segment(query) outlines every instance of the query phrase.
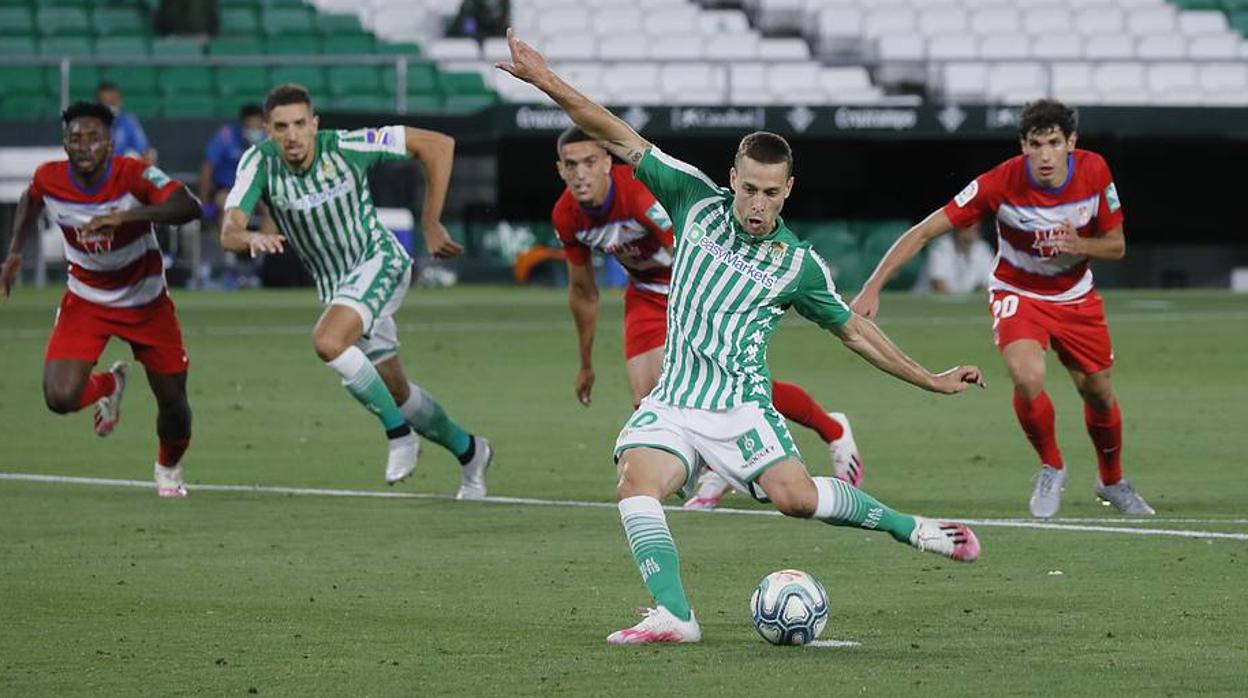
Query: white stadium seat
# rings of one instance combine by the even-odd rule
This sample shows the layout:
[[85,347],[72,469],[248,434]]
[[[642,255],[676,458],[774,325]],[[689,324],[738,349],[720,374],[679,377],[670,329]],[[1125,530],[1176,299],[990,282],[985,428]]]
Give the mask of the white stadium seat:
[[1248,66],[1243,63],[1226,62],[1205,64],[1200,67],[1198,75],[1198,84],[1205,92],[1236,91],[1248,89]]
[[1140,93],[1144,91],[1144,78],[1145,72],[1143,64],[1119,62],[1099,65],[1093,71],[1093,86],[1104,94],[1117,96],[1124,99],[1131,95]]
[[863,23],[863,34],[870,39],[885,34],[913,31],[916,25],[916,14],[913,9],[905,6],[890,6],[871,10],[865,16]]
[[1050,64],[1051,79],[1050,84],[1054,91],[1058,92],[1062,91],[1093,90],[1095,86],[1093,82],[1093,64],[1081,62],[1059,62]]
[[605,61],[640,61],[648,58],[647,45],[635,36],[629,37],[614,37],[599,39],[598,44],[598,56]]
[[1086,37],[1085,56],[1089,58],[1106,59],[1114,59],[1133,58],[1135,54],[1135,41],[1133,37],[1115,33],[1116,34]]
[[1193,36],[1212,34],[1224,34],[1230,30],[1226,15],[1222,11],[1210,10],[1208,11],[1184,11],[1179,14],[1178,21],[1180,30],[1184,35]]
[[591,60],[597,57],[597,49],[598,41],[593,37],[583,33],[569,33],[571,34],[554,36],[545,40],[543,50],[546,57],[553,61],[568,61]]
[[971,13],[970,22],[971,32],[982,35],[1007,34],[1017,33],[1020,29],[1021,23],[1020,12],[1015,8],[1007,6],[983,7],[975,10]]
[[917,28],[920,33],[928,36],[966,31],[969,24],[969,17],[967,11],[955,5],[943,5],[939,6],[927,7],[919,12],[917,19]]
[[1045,97],[1048,93],[1048,70],[1040,63],[1005,63],[991,66],[987,72],[986,87],[988,97],[1009,103],[1020,103]]
[[809,60],[810,56],[809,45],[802,39],[791,38],[787,39],[774,38],[763,38],[758,47],[758,56],[759,60],[778,61],[796,61]]
[[861,36],[863,31],[863,13],[855,8],[842,8],[834,7],[821,10],[817,15],[818,35],[825,38],[848,37],[856,38]]
[[589,28],[589,11],[579,8],[561,8],[556,10],[552,9],[540,15],[538,22],[538,31],[542,36],[551,37],[571,32],[586,32]]
[[830,95],[834,95],[839,92],[856,92],[869,91],[873,89],[869,74],[865,68],[860,66],[853,66],[849,67],[823,67],[819,73],[819,82],[825,91]]
[[631,7],[615,7],[594,11],[591,22],[594,33],[600,36],[625,36],[631,34],[640,34],[643,30],[643,16],[637,8]]
[[702,43],[700,37],[696,36],[663,36],[651,39],[649,47],[650,57],[656,60],[690,60],[703,58]]
[[1027,32],[1035,36],[1050,35],[1055,32],[1069,32],[1073,26],[1073,17],[1066,7],[1044,7],[1029,10],[1023,15],[1022,28]]
[[646,15],[644,19],[645,33],[651,37],[670,35],[688,36],[698,34],[698,7],[690,5],[659,10]]
[[922,61],[926,55],[926,43],[922,38],[911,33],[882,36],[877,43],[877,53],[879,58],[884,61]]
[[1069,34],[1035,36],[1032,45],[1032,55],[1037,58],[1050,60],[1083,58],[1085,50],[1085,40],[1080,36]]
[[1074,18],[1074,24],[1076,31],[1085,36],[1120,34],[1125,31],[1125,17],[1123,11],[1115,7],[1095,7],[1078,11]]
[[1030,56],[1030,42],[1029,37],[1022,35],[991,35],[982,38],[979,48],[979,57],[988,60],[1024,59]]
[[750,29],[748,20],[744,12],[737,10],[707,10],[702,12],[698,19],[698,30],[704,36],[747,33]]
[[660,70],[660,79],[663,91],[668,100],[680,104],[723,104],[727,97],[727,70],[724,65],[701,62],[690,62],[663,65]]
[[1139,39],[1136,46],[1136,57],[1147,60],[1159,60],[1185,58],[1187,54],[1188,40],[1182,36],[1173,34],[1145,36]]
[[935,60],[954,60],[973,59],[978,57],[978,44],[974,37],[963,34],[947,34],[933,37],[929,40],[927,49],[929,58]]
[[1146,77],[1146,83],[1149,89],[1156,94],[1172,91],[1198,89],[1197,70],[1195,64],[1184,62],[1169,62],[1149,65]]
[[615,100],[626,103],[651,104],[664,101],[659,86],[659,70],[657,65],[651,63],[629,62],[608,67],[603,71],[602,82],[608,89]]
[[428,57],[438,61],[474,61],[480,59],[480,48],[476,40],[464,38],[443,38],[430,43],[427,48]]
[[981,99],[984,95],[987,77],[987,65],[982,63],[949,63],[944,66],[943,73],[943,90],[946,97],[957,99]]
[[1168,5],[1152,8],[1133,9],[1127,15],[1127,26],[1130,33],[1137,36],[1141,36],[1173,33],[1176,29],[1176,13],[1173,7]]
[[487,38],[482,45],[482,59],[491,62],[510,61],[510,52],[505,38]]
[[713,60],[726,61],[738,61],[751,60],[757,58],[760,39],[756,33],[735,35],[721,35],[707,38],[703,46],[703,53],[705,58]]
[[558,64],[555,68],[563,78],[580,91],[585,92],[599,89],[602,84],[603,64],[596,62],[571,62]]
[[1225,34],[1221,35],[1206,35],[1190,37],[1187,55],[1193,59],[1205,60],[1228,59],[1239,58],[1240,45],[1245,42],[1236,34]]

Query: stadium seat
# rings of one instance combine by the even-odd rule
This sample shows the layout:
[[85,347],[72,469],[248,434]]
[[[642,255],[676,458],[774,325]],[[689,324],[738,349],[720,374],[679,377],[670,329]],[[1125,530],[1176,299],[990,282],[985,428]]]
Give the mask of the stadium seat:
[[826,96],[819,87],[820,65],[812,61],[805,62],[775,63],[767,66],[765,82],[771,94],[773,102],[781,100],[797,104],[818,104],[826,100]]
[[361,24],[359,18],[356,14],[319,12],[315,15],[314,22],[317,31],[323,36],[337,36],[367,34]]
[[228,115],[219,112],[219,100],[212,96],[194,94],[190,95],[167,96],[162,103],[161,112],[164,117],[173,118],[210,118]]
[[589,30],[589,12],[582,8],[567,7],[558,9],[553,9],[543,13],[539,18],[536,29],[539,35],[547,38],[571,32],[583,32]]
[[678,6],[661,10],[643,16],[643,24],[645,28],[645,35],[651,38],[663,36],[679,36],[692,38],[699,33],[698,28],[698,9],[694,6]]
[[439,77],[439,84],[443,92],[447,95],[467,96],[476,95],[487,95],[491,93],[480,73],[475,71],[458,71],[454,72],[440,72]]
[[1033,36],[1052,36],[1057,33],[1068,32],[1072,29],[1072,17],[1069,11],[1063,7],[1044,7],[1027,10],[1024,14],[1022,20],[1022,28]]
[[42,7],[38,10],[36,21],[39,32],[46,36],[64,37],[89,35],[91,31],[90,20],[85,10],[79,8],[63,7]]
[[434,64],[427,62],[408,61],[406,78],[407,82],[406,92],[408,96],[440,93],[438,70]]
[[927,54],[927,45],[923,38],[915,34],[907,33],[883,36],[878,39],[877,46],[878,57],[886,63],[894,61],[922,61]]
[[427,48],[429,58],[440,61],[475,61],[481,58],[479,45],[475,40],[466,38],[443,38],[430,43]]
[[154,39],[151,48],[153,55],[162,57],[181,56],[200,56],[204,53],[202,43],[197,39],[168,36]]
[[246,36],[260,34],[258,12],[252,7],[247,7],[223,7],[219,14],[219,33],[223,36],[241,35]]
[[321,54],[321,41],[318,37],[309,35],[294,35],[292,36],[280,36],[270,37],[265,40],[265,48],[267,53],[277,55],[298,55],[313,56]]
[[0,97],[0,118],[7,119],[39,119],[56,115],[59,107],[58,102],[52,97],[23,94],[6,94]]
[[736,34],[748,33],[750,29],[748,20],[744,12],[737,10],[703,10],[698,19],[698,31],[704,36],[710,36],[727,34],[731,35]]
[[1122,34],[1087,37],[1085,48],[1086,57],[1096,59],[1119,59],[1134,58],[1136,49],[1134,37]]
[[819,10],[817,17],[817,26],[818,36],[822,39],[851,38],[856,39],[863,35],[864,12],[855,7],[829,7]]
[[1172,62],[1170,63],[1157,63],[1149,65],[1146,77],[1147,88],[1158,102],[1174,104],[1199,104],[1203,95],[1197,80],[1197,69],[1195,64],[1188,62]]
[[607,61],[641,61],[648,58],[647,46],[633,37],[609,37],[601,40],[598,46],[598,54],[601,59]]
[[599,36],[634,34],[640,35],[643,30],[642,17],[640,10],[635,7],[613,7],[593,13],[590,18],[590,22],[593,33]]
[[106,66],[101,69],[101,78],[119,86],[123,92],[127,105],[135,96],[146,95],[154,95],[158,93],[159,77],[158,69],[148,66]]
[[29,95],[49,95],[53,92],[48,86],[59,83],[51,82],[57,79],[58,71],[54,68],[24,67],[18,69],[0,70],[0,94],[11,96],[16,94]]
[[[909,223],[905,221],[860,221],[853,224],[853,229],[859,230],[863,240],[862,254],[865,268],[869,270],[873,269],[892,245],[909,227]],[[899,290],[912,288],[923,266],[924,255],[918,255],[897,272],[886,288]]]
[[1143,36],[1169,34],[1176,31],[1176,13],[1174,7],[1166,4],[1155,7],[1135,9],[1127,14],[1127,25],[1129,33],[1135,36]]
[[421,58],[424,55],[424,51],[421,45],[416,43],[406,42],[377,41],[375,47],[375,53],[391,55],[401,55],[411,59]]
[[102,7],[94,10],[92,14],[92,26],[96,34],[100,36],[140,36],[148,34],[151,30],[144,18],[134,8],[112,7]]
[[763,38],[758,45],[758,59],[766,61],[808,61],[810,57],[809,45],[803,39],[791,38]]
[[235,36],[231,37],[219,37],[211,40],[208,46],[208,53],[215,56],[224,55],[259,55],[264,53],[266,45],[257,37],[244,37]]
[[218,94],[223,97],[244,100],[258,101],[262,99],[267,91],[271,86],[271,81],[268,69],[263,66],[231,66],[216,67],[216,84]]
[[353,94],[332,97],[326,101],[325,108],[332,111],[349,112],[383,112],[387,113],[395,111],[396,103],[394,97],[377,94]]
[[382,93],[383,89],[381,75],[376,68],[369,66],[333,65],[327,71],[329,92],[334,98],[350,95],[373,95]]
[[850,230],[848,223],[835,221],[803,225],[799,225],[794,232],[811,246],[827,264],[839,291],[860,288],[870,272],[863,262],[859,234]]
[[1136,96],[1144,93],[1144,65],[1137,63],[1108,63],[1097,66],[1093,71],[1093,86],[1108,98],[1114,98],[1112,103],[1127,104],[1133,102]]
[[1015,34],[1021,30],[1021,19],[1020,12],[1016,9],[1004,6],[979,8],[973,10],[970,19],[970,27],[972,32],[982,35]]
[[1241,45],[1244,41],[1237,35],[1229,33],[1220,35],[1203,35],[1191,37],[1188,46],[1188,56],[1193,59],[1200,60],[1221,60],[1238,58]]
[[[965,9],[956,5],[939,5],[941,6],[924,7],[919,13],[917,19],[917,28],[919,33],[926,36],[930,36],[948,33],[966,32],[969,24],[969,14]],[[883,34],[891,32],[880,32]]]
[[864,17],[862,27],[862,34],[868,38],[873,38],[884,35],[914,31],[916,26],[916,14],[913,9],[903,6],[894,6],[869,10]]
[[663,65],[660,70],[660,82],[663,93],[670,101],[680,104],[719,104],[724,102],[728,92],[726,65],[703,62],[684,62]]
[[300,8],[267,8],[261,12],[259,30],[268,36],[312,35],[316,33],[316,29],[313,12]]
[[[94,99],[94,92],[100,81],[100,69],[94,66],[71,64],[71,69],[69,75],[69,86],[71,99],[88,98]],[[47,76],[50,81],[48,91],[52,94],[59,94],[60,88],[60,76],[59,71],[49,71]]]
[[1085,36],[1108,35],[1121,35],[1125,30],[1125,20],[1123,11],[1116,7],[1094,7],[1078,11],[1074,18],[1074,28],[1081,34]]
[[96,54],[100,56],[134,56],[149,55],[151,51],[151,40],[144,36],[112,36],[97,39],[95,43]]
[[608,67],[604,72],[604,84],[611,92],[615,102],[633,104],[652,104],[660,102],[663,96],[656,87],[659,81],[658,66],[652,63],[628,63]]
[[651,59],[661,61],[684,60],[697,60],[703,57],[702,43],[700,36],[686,36],[666,35],[651,39],[649,47],[649,54]]
[[271,72],[271,81],[273,85],[288,83],[295,83],[303,85],[311,92],[315,100],[317,95],[325,91],[327,83],[323,68],[316,66],[275,66]]
[[1057,62],[1050,65],[1051,87],[1055,94],[1059,95],[1094,91],[1094,85],[1092,75],[1092,64],[1080,62]]
[[1048,71],[1044,65],[1037,63],[1012,62],[994,65],[990,67],[987,74],[986,87],[987,96],[991,100],[1014,104],[1027,102],[1047,96],[1049,78]]
[[710,60],[733,61],[753,60],[757,57],[761,40],[756,33],[737,35],[719,35],[707,38],[703,43],[702,52],[704,58]]
[[335,36],[326,36],[321,41],[321,53],[336,55],[369,54],[376,52],[377,46],[375,38],[368,34],[347,34]]
[[1031,46],[1030,37],[1023,35],[1003,35],[999,36],[986,36],[981,39],[979,50],[979,57],[985,60],[1004,60],[1028,58],[1031,54]]
[[959,99],[982,99],[985,89],[987,77],[987,66],[982,63],[957,62],[945,64],[943,71],[943,91],[946,98]]
[[52,57],[59,56],[91,56],[94,52],[94,42],[86,37],[79,36],[77,37],[48,37],[40,40],[39,51],[40,55]]
[[1248,9],[1244,9],[1230,14],[1230,22],[1233,28],[1245,37],[1248,37]]
[[26,57],[35,55],[37,50],[37,46],[33,37],[29,36],[0,36],[0,56],[9,56]]
[[442,106],[442,111],[453,113],[472,113],[493,105],[498,101],[497,95],[492,92],[487,93],[454,95],[447,95]]
[[1198,76],[1198,84],[1205,92],[1239,91],[1248,89],[1248,65],[1241,62],[1225,62],[1200,65]]
[[1219,11],[1186,11],[1179,14],[1178,21],[1180,31],[1186,36],[1197,36],[1211,34],[1224,34],[1230,29],[1226,14]]
[[173,96],[180,97],[191,95],[212,95],[214,91],[214,80],[213,71],[210,67],[196,66],[173,66],[160,69],[158,77],[160,92],[168,98]]
[[735,63],[730,65],[729,76],[729,96],[731,104],[757,104],[768,100],[769,94],[766,78],[766,72],[763,66],[755,62],[748,63]]
[[1031,48],[1031,55],[1036,58],[1050,60],[1075,59],[1082,58],[1084,54],[1084,40],[1079,36],[1068,34],[1034,36]]
[[598,42],[594,37],[581,34],[573,34],[565,36],[553,37],[545,42],[544,51],[548,59],[555,61],[575,61],[592,60],[597,57],[597,48]]
[[1135,55],[1138,58],[1146,60],[1157,60],[1185,58],[1187,54],[1188,41],[1186,37],[1174,34],[1156,34],[1142,37],[1137,41]]
[[930,59],[942,61],[974,59],[978,57],[978,44],[974,37],[959,33],[957,34],[944,34],[933,37],[928,41],[927,52]]
[[24,37],[35,33],[35,19],[28,7],[0,7],[0,37],[8,37],[13,36]]

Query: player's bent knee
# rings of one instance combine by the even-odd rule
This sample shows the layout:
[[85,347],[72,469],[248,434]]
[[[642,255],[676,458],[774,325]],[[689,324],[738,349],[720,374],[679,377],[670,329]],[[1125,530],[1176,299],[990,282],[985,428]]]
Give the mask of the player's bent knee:
[[80,394],[81,390],[72,390],[60,387],[45,386],[44,395],[46,405],[51,412],[58,414],[68,414],[77,411]]
[[798,518],[810,518],[815,514],[817,506],[817,493],[807,492],[803,489],[783,487],[768,493],[768,497],[779,512],[787,516]]
[[333,333],[323,332],[318,332],[313,333],[313,341],[314,349],[318,357],[324,362],[328,362],[337,358],[352,345],[343,338]]

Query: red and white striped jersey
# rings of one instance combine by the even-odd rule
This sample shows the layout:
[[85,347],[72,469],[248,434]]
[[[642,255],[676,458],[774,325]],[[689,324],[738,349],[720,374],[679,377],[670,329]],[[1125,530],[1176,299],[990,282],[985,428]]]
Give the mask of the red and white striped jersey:
[[68,287],[70,292],[95,304],[111,307],[135,307],[145,305],[160,298],[167,291],[162,258],[152,222],[127,223],[107,234],[87,234],[81,229],[93,218],[113,212],[162,203],[183,184],[170,178],[158,168],[135,158],[113,156],[106,165],[106,170],[100,181],[90,188],[81,184],[67,159],[45,163],[37,169],[27,192],[31,199],[43,203],[52,219],[61,228],[68,267]]
[[668,295],[673,259],[670,251],[674,245],[672,222],[663,207],[645,185],[638,181],[630,167],[616,164],[612,166],[610,175],[612,180],[606,200],[598,210],[593,211],[583,208],[566,189],[555,204],[552,214],[552,223],[564,247],[568,261],[577,265],[588,264],[593,249],[615,256],[629,274],[631,284],[640,290]]
[[1043,300],[1063,302],[1079,299],[1093,289],[1093,278],[1088,257],[1081,255],[1057,254],[1042,242],[1059,234],[1064,221],[1070,221],[1081,237],[1094,237],[1105,233],[1122,224],[1124,216],[1109,167],[1101,156],[1089,151],[1076,149],[1068,157],[1067,180],[1057,188],[1045,188],[1033,179],[1024,154],[1011,158],[974,180],[943,209],[955,227],[969,227],[988,214],[995,214],[998,237],[998,254],[991,282],[991,290],[1001,290]]

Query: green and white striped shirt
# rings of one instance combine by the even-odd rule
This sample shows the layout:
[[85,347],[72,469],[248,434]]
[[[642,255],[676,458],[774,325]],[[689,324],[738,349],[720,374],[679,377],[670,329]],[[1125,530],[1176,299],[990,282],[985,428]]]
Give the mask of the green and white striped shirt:
[[771,403],[771,379],[766,363],[768,341],[789,306],[827,330],[846,323],[853,314],[837,293],[826,263],[806,243],[800,241],[780,219],[775,231],[766,237],[752,237],[733,216],[731,190],[719,187],[699,170],[652,147],[638,164],[636,174],[672,216],[677,244],[667,312],[667,333],[661,377],[651,396],[673,406],[712,410],[728,409],[744,402]]
[[316,134],[314,159],[306,172],[296,172],[283,160],[276,144],[268,141],[252,146],[241,156],[235,183],[226,201],[226,208],[238,208],[250,215],[259,199],[266,202],[279,229],[314,278],[321,301],[328,302],[338,284],[367,259],[378,254],[390,254],[410,259],[393,235],[380,223],[373,204],[366,171],[379,162],[408,159],[404,126],[387,126],[382,128],[351,131],[323,131]]

